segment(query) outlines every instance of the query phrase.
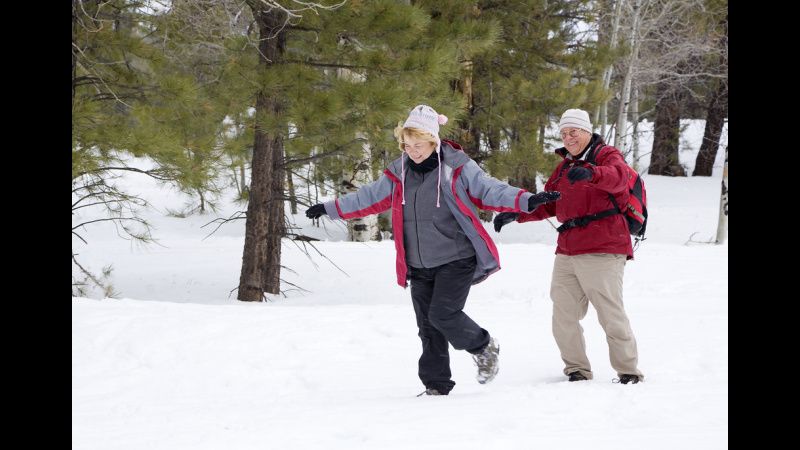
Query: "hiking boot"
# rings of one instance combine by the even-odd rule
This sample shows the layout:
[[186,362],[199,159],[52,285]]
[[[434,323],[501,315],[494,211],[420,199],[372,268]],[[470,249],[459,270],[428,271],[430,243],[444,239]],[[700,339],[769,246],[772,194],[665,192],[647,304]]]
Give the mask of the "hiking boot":
[[622,384],[629,384],[627,383],[635,384],[641,381],[641,378],[637,375],[628,374],[624,374],[622,375],[621,375],[618,382]]
[[480,353],[471,355],[478,369],[476,378],[480,384],[484,384],[493,380],[498,372],[499,368],[498,362],[499,346],[493,336]]
[[429,388],[416,396],[419,397],[425,395],[431,395],[435,396],[444,395],[449,395],[447,394],[443,394],[439,391],[437,389],[433,389]]
[[577,371],[569,373],[569,382],[582,381],[588,380],[587,379],[581,372]]

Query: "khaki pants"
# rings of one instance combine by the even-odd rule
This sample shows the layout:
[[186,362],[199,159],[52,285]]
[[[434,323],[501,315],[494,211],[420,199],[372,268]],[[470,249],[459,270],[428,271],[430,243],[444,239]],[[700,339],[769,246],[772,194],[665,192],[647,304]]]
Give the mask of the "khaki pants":
[[618,375],[629,374],[643,376],[637,367],[638,357],[636,341],[625,312],[622,297],[624,268],[627,256],[619,254],[600,253],[571,256],[556,254],[551,285],[551,298],[553,302],[552,331],[565,365],[564,374],[580,371],[588,379],[592,379],[591,366],[587,356],[582,327],[579,322],[586,316],[589,301],[594,306],[601,326],[606,334],[611,365]]

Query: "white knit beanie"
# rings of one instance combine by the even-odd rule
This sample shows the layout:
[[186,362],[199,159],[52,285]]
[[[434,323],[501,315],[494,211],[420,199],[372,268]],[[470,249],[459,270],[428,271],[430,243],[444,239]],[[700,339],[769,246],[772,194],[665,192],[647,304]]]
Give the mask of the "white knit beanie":
[[591,123],[589,118],[589,114],[585,111],[580,109],[568,109],[562,114],[559,124],[559,131],[566,127],[576,128],[585,130],[591,133],[593,132]]
[[437,113],[432,107],[425,105],[416,105],[410,112],[408,117],[403,125],[403,128],[416,128],[430,133],[436,138],[437,146],[437,151],[440,144],[439,132],[440,126],[446,124],[448,119],[445,115]]
[[[446,124],[448,120],[447,116],[437,113],[432,107],[425,105],[416,105],[410,112],[408,117],[403,125],[403,128],[416,128],[428,132],[434,136],[436,143],[436,149],[438,166],[437,197],[436,208],[440,207],[441,177],[441,140],[439,136],[439,131],[440,125]],[[402,204],[405,205],[404,184],[405,180],[404,155],[401,159]]]

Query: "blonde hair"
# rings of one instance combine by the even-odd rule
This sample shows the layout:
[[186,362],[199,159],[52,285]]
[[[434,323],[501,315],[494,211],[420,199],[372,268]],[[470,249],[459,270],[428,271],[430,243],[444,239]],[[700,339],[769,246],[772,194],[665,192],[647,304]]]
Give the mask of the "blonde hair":
[[400,122],[394,130],[394,134],[398,142],[398,146],[401,151],[404,151],[404,137],[407,135],[414,138],[426,140],[435,146],[437,143],[436,137],[431,133],[418,128],[410,127],[404,128]]

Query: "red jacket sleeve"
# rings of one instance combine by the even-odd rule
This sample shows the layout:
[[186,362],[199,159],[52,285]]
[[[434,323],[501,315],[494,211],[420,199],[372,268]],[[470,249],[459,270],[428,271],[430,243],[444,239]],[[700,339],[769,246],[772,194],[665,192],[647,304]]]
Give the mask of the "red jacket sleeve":
[[596,160],[596,166],[592,167],[594,172],[590,182],[600,189],[607,192],[615,195],[623,192],[627,187],[628,177],[627,165],[620,151],[611,147],[606,147],[606,151],[600,153]]

